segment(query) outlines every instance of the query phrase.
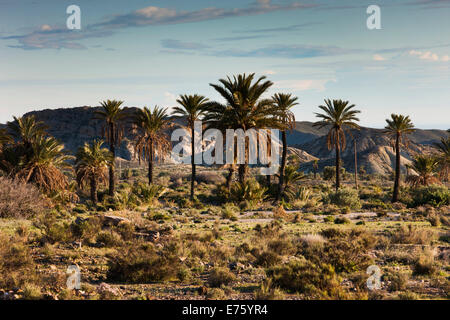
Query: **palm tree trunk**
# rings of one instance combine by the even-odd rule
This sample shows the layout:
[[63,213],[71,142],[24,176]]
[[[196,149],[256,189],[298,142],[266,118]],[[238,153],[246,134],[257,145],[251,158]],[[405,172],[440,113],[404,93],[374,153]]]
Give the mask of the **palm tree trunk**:
[[397,202],[398,200],[399,191],[400,183],[400,135],[401,134],[397,133],[395,145],[396,155],[396,166],[395,177],[393,195],[392,202]]
[[284,184],[284,173],[286,164],[287,152],[287,142],[286,133],[283,129],[282,134],[282,141],[283,147],[281,163],[279,177],[279,182],[278,191],[276,199],[277,201],[280,200],[281,196],[283,192]]
[[90,190],[91,196],[91,200],[95,205],[98,201],[97,194],[97,180],[95,178],[91,178],[90,185],[91,183],[91,188]]
[[113,160],[109,167],[109,195],[112,196],[114,195],[115,187],[115,179],[114,175],[115,157],[116,154],[115,149],[114,129],[114,124],[109,126],[110,134],[110,152],[112,153],[113,159]]
[[148,163],[149,167],[148,168],[148,183],[149,185],[153,183],[153,142],[150,142],[150,153]]
[[238,170],[239,178],[239,182],[242,184],[244,184],[246,181],[248,169],[248,167],[247,163],[243,163],[245,164],[240,164]]
[[191,167],[192,171],[191,176],[191,190],[190,199],[193,200],[194,198],[195,178],[196,174],[195,155],[195,146],[194,142],[195,142],[194,130],[194,126],[192,126],[191,131]]
[[233,176],[235,169],[234,165],[230,165],[229,170],[228,168],[228,173],[226,177],[226,188],[229,192],[231,189],[231,184],[233,177]]
[[109,167],[109,195],[112,196],[114,195],[115,189],[115,148],[114,146],[111,146],[111,152],[113,156],[113,160]]
[[356,190],[358,190],[358,186],[357,169],[357,154],[356,143],[356,139],[354,139],[354,167],[355,165],[354,171],[355,169],[354,174],[355,184]]
[[335,187],[336,191],[337,192],[340,187],[340,166],[341,162],[340,157],[340,143],[339,139],[337,139],[336,144],[336,183]]

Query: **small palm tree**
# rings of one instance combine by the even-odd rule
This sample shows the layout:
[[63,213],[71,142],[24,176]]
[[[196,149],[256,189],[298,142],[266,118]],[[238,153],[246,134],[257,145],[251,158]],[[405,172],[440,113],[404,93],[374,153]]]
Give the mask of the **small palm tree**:
[[45,135],[45,131],[48,127],[41,121],[36,121],[34,115],[23,117],[14,117],[14,122],[8,122],[7,126],[11,134],[14,139],[20,142],[27,147],[30,147],[32,142],[39,136]]
[[11,136],[10,136],[5,128],[1,128],[3,129],[0,129],[0,151],[3,150],[4,146],[5,146],[13,142],[13,140]]
[[287,199],[291,199],[294,197],[295,193],[298,188],[298,186],[297,186],[300,181],[306,177],[303,173],[298,171],[300,166],[296,165],[289,165],[287,166],[286,166],[284,175],[285,177],[285,187],[281,196],[285,197]]
[[113,160],[111,152],[106,148],[102,148],[103,142],[102,140],[95,140],[90,144],[86,143],[81,147],[79,148],[76,157],[75,167],[76,175],[76,180],[79,186],[90,184],[90,189],[91,199],[94,204],[98,202],[97,193],[98,184],[106,181],[108,168]]
[[46,193],[57,190],[57,191],[64,190],[68,184],[67,178],[61,170],[71,168],[67,161],[68,161],[74,158],[68,155],[64,152],[64,145],[58,142],[55,138],[51,137],[38,136],[31,144],[31,153],[28,160],[24,165],[17,175],[19,178],[23,178],[26,182],[30,182],[35,184]]
[[434,183],[438,183],[440,181],[437,177],[437,171],[439,163],[438,159],[434,157],[430,156],[418,156],[414,159],[410,168],[415,171],[418,175],[409,175],[406,180],[406,182],[411,184],[414,188],[420,186],[418,185],[427,186]]
[[312,126],[317,126],[321,128],[328,126],[330,127],[327,137],[327,146],[329,150],[333,147],[335,148],[336,162],[336,185],[335,183],[336,192],[340,187],[340,172],[341,160],[340,155],[341,149],[344,149],[346,145],[345,132],[348,128],[360,129],[356,122],[360,120],[355,116],[361,111],[352,109],[356,106],[354,104],[350,105],[348,101],[338,100],[332,100],[334,101],[329,100],[325,100],[325,106],[322,105],[318,107],[323,110],[324,114],[316,113],[317,117],[323,119],[317,122]]
[[177,99],[177,103],[181,105],[181,107],[174,107],[172,114],[179,117],[187,117],[187,124],[191,131],[191,192],[190,197],[192,201],[194,198],[195,178],[196,174],[196,167],[194,159],[195,151],[195,140],[194,123],[199,120],[201,116],[205,114],[208,101],[208,99],[203,96],[195,94],[197,95],[181,95],[179,99]]
[[[270,81],[266,81],[264,76],[254,81],[255,73],[248,75],[244,74],[225,79],[219,79],[220,84],[210,84],[225,100],[225,104],[214,102],[210,105],[206,119],[209,123],[217,122],[221,122],[229,125],[229,129],[241,129],[245,131],[251,129],[279,128],[279,123],[276,112],[271,100],[266,99],[262,99],[262,95],[274,84]],[[239,182],[244,183],[248,174],[248,149],[246,146],[245,151],[244,163],[239,165]]]
[[408,140],[406,135],[411,133],[415,131],[414,126],[409,116],[391,114],[391,119],[386,119],[387,124],[385,128],[385,133],[389,135],[391,139],[391,143],[393,147],[396,154],[395,181],[394,186],[392,202],[397,202],[399,193],[400,183],[400,174],[401,176],[400,167],[400,160],[401,146],[407,146]]
[[277,110],[279,117],[280,125],[284,128],[281,130],[282,136],[282,147],[283,145],[281,163],[279,177],[279,183],[277,195],[276,200],[280,199],[283,192],[284,184],[284,171],[286,166],[287,150],[288,149],[286,131],[288,129],[292,130],[295,125],[295,117],[290,109],[299,103],[297,103],[298,98],[293,96],[290,94],[276,93],[272,98],[274,106]]
[[153,184],[153,164],[156,152],[159,159],[169,152],[170,144],[170,140],[166,132],[172,125],[167,113],[167,108],[163,109],[157,106],[152,110],[146,107],[139,109],[135,115],[133,122],[135,134],[135,153],[137,153],[140,160],[148,161],[148,183]]
[[438,149],[439,153],[438,159],[440,170],[440,176],[443,181],[447,181],[449,180],[450,172],[450,137],[446,137],[448,138],[441,138],[441,141],[438,143],[434,143],[434,146]]
[[[123,130],[121,122],[125,115],[121,106],[123,103],[123,101],[113,100],[107,100],[100,103],[102,109],[95,112],[96,118],[104,121],[105,123],[102,129],[102,135],[105,140],[105,142],[109,145],[109,149],[113,156],[114,160],[116,156],[116,147],[120,145],[123,135]],[[114,169],[115,161],[112,161],[109,168],[109,195],[113,196],[115,189],[115,184]]]

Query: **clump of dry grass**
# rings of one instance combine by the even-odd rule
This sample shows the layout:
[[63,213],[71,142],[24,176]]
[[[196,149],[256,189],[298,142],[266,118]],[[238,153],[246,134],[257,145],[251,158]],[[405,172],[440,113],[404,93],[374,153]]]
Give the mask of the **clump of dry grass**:
[[0,177],[0,218],[29,218],[43,211],[45,207],[45,201],[42,197],[39,191],[35,186],[16,180],[12,180],[4,177]]
[[436,233],[432,230],[430,230],[419,228],[410,224],[410,225],[406,226],[402,226],[395,231],[391,236],[391,240],[393,243],[410,244],[417,244],[428,245],[432,243],[437,238]]

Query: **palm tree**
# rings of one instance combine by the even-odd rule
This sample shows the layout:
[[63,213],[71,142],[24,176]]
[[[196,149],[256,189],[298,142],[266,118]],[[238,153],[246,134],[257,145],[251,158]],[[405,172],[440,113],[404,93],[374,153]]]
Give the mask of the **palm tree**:
[[168,117],[167,108],[163,109],[157,106],[152,110],[146,107],[139,109],[135,115],[133,122],[135,134],[135,151],[138,155],[140,160],[148,161],[148,183],[153,184],[153,164],[155,155],[155,151],[160,160],[163,156],[168,153],[170,146],[170,139],[165,131],[171,127],[171,121]]
[[[298,171],[300,166],[296,165],[289,165],[285,167],[284,177],[285,175],[285,187],[283,190],[283,192],[280,197],[280,199],[282,195],[288,199],[292,199],[295,193],[298,188],[297,185],[300,181],[306,177],[303,173]],[[280,173],[278,176],[281,174],[281,170]]]
[[5,128],[1,128],[0,131],[0,151],[3,150],[4,146],[13,142],[13,140],[11,136],[10,136]]
[[438,159],[434,157],[430,156],[417,156],[413,161],[411,167],[418,175],[409,175],[406,180],[406,182],[411,184],[414,188],[420,185],[427,186],[430,184],[437,183],[440,181],[437,177],[437,171],[439,163]]
[[321,128],[328,126],[331,127],[327,135],[327,146],[329,150],[333,147],[335,148],[336,164],[336,186],[335,184],[336,192],[340,187],[340,172],[341,160],[340,155],[341,149],[344,149],[346,145],[345,132],[350,128],[359,129],[359,127],[355,121],[360,121],[356,116],[361,111],[357,110],[352,110],[356,105],[350,105],[348,101],[327,99],[325,102],[325,106],[322,105],[318,107],[324,112],[323,114],[315,113],[317,117],[323,119],[317,122],[312,126],[317,126]]
[[279,200],[283,192],[284,184],[284,172],[286,164],[287,152],[288,145],[287,144],[286,130],[288,129],[292,130],[295,125],[295,117],[290,109],[299,103],[295,102],[299,99],[294,97],[290,94],[276,93],[272,98],[274,106],[277,110],[279,114],[279,118],[280,124],[284,127],[281,131],[282,135],[282,146],[283,146],[281,162],[279,177],[279,181],[278,192],[275,200]]
[[408,145],[408,140],[406,135],[411,133],[415,131],[414,126],[409,116],[391,114],[391,119],[386,119],[387,124],[385,128],[385,133],[389,135],[391,139],[391,144],[392,144],[396,154],[396,159],[395,178],[393,194],[392,202],[397,202],[399,193],[400,183],[400,149],[402,145]]
[[[102,135],[105,140],[105,142],[109,145],[109,149],[113,156],[114,160],[116,156],[116,148],[120,143],[123,136],[123,129],[121,123],[125,115],[121,106],[123,103],[123,101],[113,100],[107,100],[100,103],[102,109],[95,112],[96,118],[102,120],[106,123],[102,128]],[[109,169],[109,195],[112,196],[114,195],[115,187],[115,181],[114,172],[115,160],[111,162]]]
[[440,168],[440,176],[443,181],[447,181],[449,180],[450,170],[450,137],[446,137],[448,138],[441,138],[441,141],[438,143],[434,143],[434,145],[438,150],[440,153],[438,157],[439,164]]
[[181,95],[179,99],[177,99],[177,103],[181,105],[181,107],[174,107],[172,114],[179,117],[186,117],[188,126],[191,131],[191,192],[190,197],[192,201],[194,198],[195,178],[196,174],[196,167],[194,159],[195,151],[195,140],[194,123],[199,120],[201,116],[205,114],[206,110],[205,109],[207,105],[208,99],[203,96],[195,94],[196,95]]
[[102,148],[103,142],[102,140],[95,140],[90,144],[86,143],[81,147],[79,148],[76,157],[75,167],[76,175],[76,180],[79,186],[90,184],[91,199],[94,204],[98,202],[97,193],[97,188],[99,183],[106,181],[108,168],[113,160],[114,160],[110,151],[106,148]]
[[37,136],[31,144],[31,154],[27,162],[22,169],[18,172],[17,176],[24,179],[27,182],[35,183],[39,188],[48,193],[57,190],[64,190],[68,184],[67,178],[61,170],[71,166],[66,162],[74,157],[67,155],[64,151],[64,145],[58,142],[55,138],[51,137]]
[[[253,73],[248,75],[244,74],[233,76],[233,80],[229,77],[219,80],[220,84],[210,84],[225,100],[225,104],[217,102],[211,103],[206,120],[211,122],[222,122],[228,124],[230,129],[242,129],[245,131],[251,129],[278,128],[279,124],[275,110],[270,100],[260,98],[274,84],[270,81],[265,81],[266,77],[261,77],[254,81],[255,74]],[[245,160],[243,164],[239,164],[239,179],[240,183],[244,183],[247,177],[248,171],[248,149],[246,146],[245,151]]]
[[27,147],[30,147],[32,142],[39,136],[45,135],[45,131],[48,127],[41,121],[36,121],[34,115],[23,117],[14,117],[14,122],[7,122],[7,126],[11,134],[14,139],[19,141]]

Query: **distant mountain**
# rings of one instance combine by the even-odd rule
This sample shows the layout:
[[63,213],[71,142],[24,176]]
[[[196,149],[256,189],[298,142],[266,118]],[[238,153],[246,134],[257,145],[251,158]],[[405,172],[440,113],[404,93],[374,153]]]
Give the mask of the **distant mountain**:
[[[94,113],[99,107],[84,107],[49,109],[31,112],[24,115],[34,115],[39,120],[45,122],[49,128],[48,132],[63,143],[67,149],[73,153],[86,141],[91,141],[96,138],[101,138],[102,122],[94,118]],[[351,135],[346,133],[347,145],[342,154],[344,166],[349,172],[354,170],[353,136],[357,139],[358,166],[363,166],[368,173],[388,174],[391,169],[395,156],[388,140],[382,129],[375,129],[362,127],[360,131],[352,130]],[[326,141],[327,128],[317,129],[312,122],[297,122],[294,129],[288,133],[287,140],[290,147],[289,154],[295,153],[301,158],[303,170],[312,170],[312,160],[319,159],[319,168],[329,165],[334,165],[334,150],[327,150]],[[446,130],[418,130],[409,136],[411,141],[410,150],[402,153],[403,163],[408,163],[413,153],[426,153],[432,151],[431,144],[446,136]],[[133,156],[133,150],[131,142],[130,124],[124,124],[125,131],[124,140],[117,152],[117,156],[130,161]],[[137,108],[130,107],[124,109],[131,115]]]
[[[356,139],[357,158],[358,166],[364,166],[366,172],[371,173],[388,174],[393,166],[395,160],[395,156],[388,137],[384,133],[382,129],[375,129],[363,127],[359,130],[352,130],[346,134],[346,147],[341,154],[344,166],[348,171],[354,171],[354,144],[353,139]],[[418,154],[429,153],[433,151],[431,144],[438,141],[441,137],[445,137],[448,134],[443,130],[427,130],[417,129],[414,133],[408,136],[410,141],[409,148],[402,151],[402,164],[408,164],[413,154]],[[316,138],[303,143],[296,144],[295,147],[305,151],[311,155],[321,159],[319,163],[320,170],[325,166],[331,166],[335,164],[335,154],[334,150],[328,150],[326,140],[326,135],[327,129],[319,133]],[[303,130],[309,130],[308,126],[312,127],[312,123],[303,122],[301,126]],[[301,166],[308,171],[312,169],[312,163],[305,163]]]

